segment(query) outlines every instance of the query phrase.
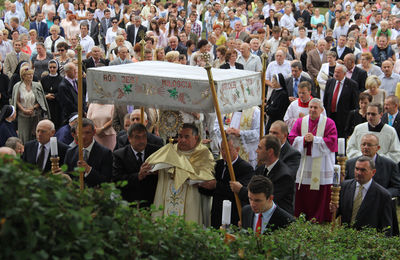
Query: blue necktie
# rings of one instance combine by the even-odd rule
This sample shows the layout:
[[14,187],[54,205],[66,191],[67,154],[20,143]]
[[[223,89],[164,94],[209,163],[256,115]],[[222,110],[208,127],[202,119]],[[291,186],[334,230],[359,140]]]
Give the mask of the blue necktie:
[[294,81],[293,96],[297,98],[298,96],[298,79],[296,78],[295,77]]
[[389,114],[389,125],[392,126],[393,124],[393,115]]

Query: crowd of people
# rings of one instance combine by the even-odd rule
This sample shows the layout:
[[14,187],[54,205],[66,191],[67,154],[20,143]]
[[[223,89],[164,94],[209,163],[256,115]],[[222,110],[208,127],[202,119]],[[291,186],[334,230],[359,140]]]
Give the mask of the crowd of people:
[[[35,164],[45,172],[50,170],[50,137],[57,136],[59,162],[69,165],[65,176],[77,166],[83,167],[86,186],[96,187],[103,182],[129,181],[127,185],[121,188],[123,198],[130,202],[140,202],[141,208],[154,204],[164,209],[155,215],[184,215],[186,220],[218,228],[221,224],[223,200],[232,201],[232,224],[251,228],[260,233],[269,228],[284,227],[301,214],[320,223],[331,221],[331,212],[337,210],[343,222],[358,228],[370,226],[391,234],[398,234],[396,206],[392,199],[400,194],[400,116],[398,112],[400,91],[400,3],[379,0],[371,4],[367,1],[336,0],[324,15],[309,0],[287,1],[196,0],[167,2],[148,0],[144,2],[127,0],[39,1],[7,0],[0,24],[0,151],[19,154],[24,161]],[[83,109],[84,115],[82,134],[77,131],[78,94],[76,45],[82,45],[83,70],[103,66],[117,66],[144,60],[171,62],[189,66],[203,66],[209,62],[214,68],[262,72],[262,54],[267,58],[265,110],[267,135],[260,139],[260,107],[256,106],[223,116],[228,138],[228,152],[221,145],[221,135],[215,114],[177,112],[183,119],[183,125],[177,130],[177,144],[167,143],[160,124],[163,111],[146,107],[144,123],[140,124],[140,111],[133,106],[88,103],[85,75],[83,81]],[[338,138],[345,138],[348,159],[339,205],[330,204],[331,186],[335,183],[335,155],[338,151]],[[226,153],[231,155],[236,181],[232,182],[226,164]],[[84,159],[78,160],[77,135],[83,137]],[[244,208],[241,224],[234,195],[238,196]]]

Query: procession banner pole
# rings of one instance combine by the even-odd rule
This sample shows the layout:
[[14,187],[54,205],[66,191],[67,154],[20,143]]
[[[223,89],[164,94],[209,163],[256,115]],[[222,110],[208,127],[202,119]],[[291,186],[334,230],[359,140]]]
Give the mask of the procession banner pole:
[[[79,160],[83,161],[83,149],[82,129],[83,107],[83,95],[82,74],[82,47],[80,44],[80,40],[76,48],[78,60],[78,134],[78,142]],[[79,171],[79,176],[80,190],[83,191],[84,189],[84,171]]]
[[260,123],[260,141],[264,134],[264,126],[265,108],[265,96],[266,91],[265,82],[265,77],[267,65],[267,61],[268,55],[265,53],[264,52],[261,56],[262,62],[262,68],[261,79],[262,89],[261,104]]
[[[144,51],[145,43],[146,43],[144,39],[142,38],[141,42],[140,40],[141,50],[141,61],[144,61],[145,60],[144,55]],[[141,124],[144,124],[144,107],[141,107],[140,110],[140,120]]]
[[[212,94],[215,110],[218,120],[220,130],[222,139],[222,145],[225,151],[229,151],[228,144],[224,129],[218,101],[215,87],[211,71],[211,66],[208,61],[208,58],[205,68],[207,71],[207,73]],[[229,152],[226,152],[226,158],[230,176],[231,180],[232,181],[236,181],[236,180],[232,164],[232,160]],[[234,193],[236,205],[237,205],[238,213],[240,221],[242,220],[242,216],[241,211],[242,213],[241,203],[237,194],[235,193]]]

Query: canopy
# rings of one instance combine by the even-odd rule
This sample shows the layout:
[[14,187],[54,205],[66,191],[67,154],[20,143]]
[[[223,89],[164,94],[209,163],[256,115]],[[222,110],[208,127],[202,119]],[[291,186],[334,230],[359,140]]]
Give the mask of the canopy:
[[[215,112],[208,79],[207,72],[205,68],[157,61],[145,61],[136,63],[112,66],[93,68],[88,69],[87,78],[89,102],[108,104],[126,104],[172,110],[183,110],[189,112]],[[221,108],[221,113],[228,113],[244,109],[261,104],[261,82],[260,73],[256,72],[232,69],[228,70],[212,69],[213,78],[215,83],[219,104]]]

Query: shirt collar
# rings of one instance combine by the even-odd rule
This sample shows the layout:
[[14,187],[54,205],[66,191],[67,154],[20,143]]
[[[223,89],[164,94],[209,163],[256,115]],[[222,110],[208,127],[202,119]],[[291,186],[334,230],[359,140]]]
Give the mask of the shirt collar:
[[93,138],[92,143],[87,147],[83,149],[85,149],[90,153],[93,147],[95,141]]
[[144,151],[146,150],[141,151],[137,151],[134,149],[133,148],[131,145],[132,152],[133,151],[136,157],[138,152],[139,154],[139,152],[143,154],[141,155],[144,155]]
[[273,201],[272,203],[273,203],[271,208],[266,211],[261,213],[257,213],[255,214],[257,219],[258,219],[259,214],[262,214],[263,221],[266,218],[270,218],[275,210],[276,209],[276,205]]
[[[372,182],[372,177],[367,183],[363,185],[364,190],[367,192],[370,187]],[[360,183],[358,182],[356,182],[356,188],[359,188],[360,187]]]
[[[44,145],[44,146],[46,149],[47,150],[51,149],[50,148],[50,141],[45,144]],[[39,141],[39,147],[38,145],[39,150],[40,150],[43,144],[42,145]]]
[[266,167],[269,173],[271,171],[276,164],[278,162],[279,158],[277,160],[268,166],[266,166]]

